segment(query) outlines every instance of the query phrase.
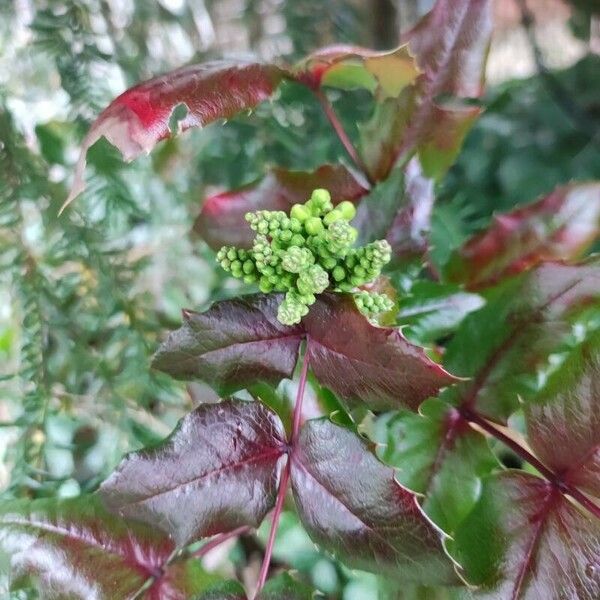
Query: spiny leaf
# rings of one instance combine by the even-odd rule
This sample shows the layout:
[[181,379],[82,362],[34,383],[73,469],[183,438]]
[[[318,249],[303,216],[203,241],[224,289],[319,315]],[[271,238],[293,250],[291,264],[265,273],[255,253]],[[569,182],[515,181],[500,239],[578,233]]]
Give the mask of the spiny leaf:
[[308,199],[315,188],[326,188],[330,193],[334,204],[347,200],[355,201],[368,192],[343,165],[324,165],[312,172],[296,171],[274,168],[262,179],[238,189],[211,196],[205,199],[201,212],[195,223],[194,228],[213,249],[217,250],[224,245],[233,245],[244,248],[251,247],[254,235],[245,218],[245,213],[260,210],[281,210],[287,213],[295,203],[303,203]]
[[156,447],[129,454],[101,487],[101,494],[110,510],[121,515],[142,520],[171,534],[180,546],[202,537],[231,530],[242,525],[258,526],[274,503],[279,475],[277,469],[279,460],[285,451],[285,434],[282,423],[276,415],[259,402],[225,401],[218,404],[201,405],[181,421],[169,438]]
[[493,284],[504,278],[530,268],[541,262],[551,260],[570,260],[579,256],[596,240],[600,232],[600,183],[562,186],[547,196],[531,204],[495,218],[490,228],[474,237],[452,255],[446,269],[446,276],[452,281],[465,283],[471,288],[478,288]]
[[405,486],[424,495],[422,506],[429,517],[446,532],[451,533],[470,511],[478,499],[481,486],[480,478],[499,466],[482,434],[474,430],[460,415],[458,411],[439,399],[429,399],[422,404],[418,414],[402,413],[382,417],[377,427],[380,432],[377,438],[383,445],[378,453],[383,461],[395,467],[398,479]]
[[181,379],[198,378],[208,383],[223,396],[260,381],[276,384],[282,379],[291,377],[296,363],[300,344],[304,334],[302,326],[284,326],[277,319],[277,310],[282,298],[281,294],[262,295],[258,294],[216,303],[203,313],[183,311],[183,327],[171,333],[154,356],[153,367]]
[[487,0],[438,0],[434,7],[405,38],[421,72],[414,83],[376,107],[372,123],[364,126],[361,149],[371,175],[376,180],[384,179],[397,160],[404,161],[417,151],[427,177],[439,178],[452,163],[470,126],[480,113],[480,109],[469,105],[466,100],[481,96],[485,62],[491,30],[491,2]]
[[539,376],[548,371],[550,355],[572,351],[574,333],[586,337],[592,332],[600,309],[600,267],[596,261],[579,266],[571,266],[548,263],[505,282],[487,293],[487,303],[483,308],[468,315],[449,344],[444,359],[444,364],[453,374],[472,378],[470,382],[461,383],[456,389],[457,402],[473,407],[489,418],[503,423],[519,406],[521,401],[526,403],[534,397],[540,384]]
[[328,293],[320,295],[308,314],[298,326],[289,327],[281,325],[276,319],[277,307],[282,297],[278,294],[258,294],[216,303],[205,313],[184,313],[185,321],[182,328],[172,333],[154,357],[154,366],[177,378],[199,378],[221,391],[233,392],[261,380],[275,382],[292,375],[297,360],[299,344],[304,339],[308,340],[308,352],[311,368],[321,383],[347,402],[363,402],[374,408],[418,407],[421,401],[455,380],[449,373],[427,358],[423,350],[407,342],[398,329],[377,327],[369,323],[356,307],[350,295]]
[[325,419],[307,421],[292,455],[291,472],[292,486],[299,515],[308,533],[314,541],[350,566],[389,575],[403,581],[433,584],[450,584],[458,582],[456,573],[442,546],[442,535],[423,514],[414,495],[397,483],[392,469],[381,464],[363,441],[352,432]]
[[[87,150],[103,136],[120,150],[125,160],[131,161],[143,152],[149,153],[158,141],[191,127],[202,127],[218,119],[231,117],[243,110],[251,108],[270,97],[279,83],[286,75],[285,71],[273,65],[252,62],[216,61],[183,67],[134,86],[115,99],[98,117],[83,141],[72,188],[63,209],[84,189],[84,174]],[[181,104],[186,108],[176,121],[177,131],[171,131],[173,113]]]
[[535,476],[520,472],[508,472],[492,477],[485,483],[479,502],[457,532],[452,552],[462,565],[471,583],[482,586],[481,597],[493,599],[533,600],[546,599],[594,600],[600,597],[600,520],[593,518],[568,500],[551,484]]
[[554,372],[538,397],[525,407],[525,413],[529,443],[543,463],[561,476],[562,480],[600,497],[600,335],[597,334],[568,357]]
[[197,561],[169,563],[176,548],[167,536],[155,530],[126,522],[106,512],[96,496],[83,496],[66,500],[46,499],[29,502],[7,502],[0,509],[0,548],[10,555],[11,580],[28,577],[35,582],[39,592],[46,600],[79,599],[84,600],[130,598],[147,586],[138,598],[148,600],[185,600],[214,583],[217,578],[202,571]]

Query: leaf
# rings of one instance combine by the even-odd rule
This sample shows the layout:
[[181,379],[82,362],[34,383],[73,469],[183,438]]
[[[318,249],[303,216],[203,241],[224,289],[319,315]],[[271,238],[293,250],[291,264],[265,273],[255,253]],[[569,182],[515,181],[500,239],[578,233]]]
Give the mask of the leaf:
[[284,378],[290,378],[293,373],[304,332],[301,325],[291,327],[281,324],[276,318],[278,306],[282,299],[280,294],[256,294],[236,299],[218,302],[202,313],[183,310],[183,326],[170,334],[154,356],[152,366],[179,379],[201,379],[213,387],[221,395],[226,395],[260,381],[275,384]]
[[394,470],[381,464],[363,441],[352,432],[325,419],[308,421],[302,428],[298,442],[292,454],[291,471],[292,486],[299,516],[311,538],[318,544],[351,567],[382,573],[403,581],[436,584],[450,584],[458,582],[452,563],[445,554],[442,543],[442,535],[422,513],[415,496],[395,481]]
[[398,329],[371,325],[357,309],[350,296],[339,294],[322,294],[303,320],[307,336],[307,354],[311,368],[321,384],[331,389],[342,399],[351,404],[362,402],[374,410],[405,407],[415,410],[424,399],[437,393],[439,389],[454,382],[455,378],[427,357],[422,349],[407,342]]
[[400,299],[397,320],[398,324],[406,327],[402,329],[409,339],[413,339],[423,344],[437,341],[453,332],[468,314],[482,307],[484,303],[483,298],[477,294],[464,292],[456,286],[440,284],[432,281],[420,280],[411,287],[409,292]]
[[[87,150],[103,136],[119,149],[125,160],[130,161],[144,152],[149,153],[158,141],[191,127],[202,127],[218,119],[227,119],[244,110],[252,108],[270,97],[287,72],[273,65],[235,61],[216,61],[183,67],[139,84],[126,91],[113,101],[97,118],[83,141],[72,188],[62,210],[83,191]],[[178,119],[171,119],[175,110]],[[177,131],[169,129],[175,123]],[[177,108],[184,104],[185,110]]]
[[449,373],[426,357],[422,349],[407,342],[398,329],[375,327],[358,311],[350,295],[330,293],[320,295],[301,324],[289,328],[276,320],[277,307],[282,298],[280,294],[256,294],[216,303],[204,313],[184,312],[184,323],[182,328],[170,334],[155,356],[153,366],[177,378],[198,378],[208,383],[223,395],[244,388],[261,380],[274,383],[293,374],[301,341],[306,338],[309,343],[308,352],[311,368],[321,384],[329,388],[344,400],[351,403],[362,402],[373,408],[418,407],[421,401],[455,380]]
[[285,572],[280,575],[268,581],[260,594],[258,595],[257,600],[312,600],[315,595],[312,589],[305,584],[295,579],[288,573]]
[[230,581],[220,582],[203,593],[193,599],[195,600],[248,600],[244,589],[242,585],[236,581],[232,580]]
[[481,485],[481,477],[499,466],[482,434],[472,428],[460,415],[458,411],[440,399],[428,399],[421,406],[418,414],[400,413],[383,417],[377,428],[383,430],[377,439],[384,444],[378,454],[384,462],[395,467],[399,482],[414,491],[424,495],[422,506],[429,517],[446,532],[451,534],[472,509],[479,496]]
[[296,67],[296,78],[313,89],[328,86],[344,89],[365,89],[382,98],[390,96],[395,97],[420,74],[406,44],[391,51],[381,52],[356,46],[335,45],[319,49],[312,53]]
[[542,462],[560,476],[562,481],[600,497],[600,335],[596,334],[593,338],[583,344],[565,360],[550,377],[539,396],[525,407],[525,415],[529,443]]
[[206,198],[193,228],[215,251],[224,245],[234,245],[247,248],[251,247],[254,235],[245,219],[245,213],[260,210],[280,210],[288,212],[294,203],[303,203],[309,198],[312,191],[317,188],[326,188],[331,194],[334,204],[347,200],[355,201],[368,192],[343,165],[324,165],[313,171],[290,171],[275,167],[263,178],[236,190],[220,193]]
[[469,579],[473,584],[483,586],[482,597],[497,599],[529,600],[550,599],[594,600],[600,597],[600,521],[591,517],[569,501],[551,484],[535,476],[521,472],[507,472],[488,479],[484,486],[479,502],[457,533],[453,553],[463,566]]
[[506,277],[528,269],[543,261],[556,260],[570,260],[579,256],[597,239],[600,232],[600,182],[559,187],[549,195],[531,204],[495,218],[490,228],[472,238],[453,254],[447,266],[446,275],[450,281],[466,283],[470,288],[480,288],[493,284]]
[[285,453],[285,433],[278,417],[260,402],[231,401],[202,405],[182,419],[172,434],[161,444],[156,447],[129,454],[101,487],[100,493],[110,510],[124,516],[144,521],[171,534],[180,547],[199,538],[231,530],[243,525],[258,526],[275,501],[279,476],[277,469],[280,457]]
[[202,571],[197,561],[169,563],[175,550],[172,541],[158,531],[126,522],[106,512],[96,495],[64,500],[48,499],[29,501],[5,502],[0,509],[0,548],[10,555],[11,580],[30,577],[45,600],[61,600],[65,598],[87,600],[115,598],[132,598],[144,585],[151,584],[138,598],[149,600],[185,600],[213,583],[217,578]]
[[503,422],[523,403],[530,401],[537,393],[543,373],[548,370],[550,357],[554,354],[572,351],[575,332],[580,336],[590,335],[600,307],[600,269],[597,261],[579,266],[571,266],[549,263],[522,274],[489,291],[486,306],[468,315],[447,347],[443,365],[451,372],[459,376],[473,378],[468,382],[461,383],[456,389],[458,402],[476,410],[492,420]]
[[404,39],[422,72],[414,83],[376,107],[372,121],[363,128],[361,139],[361,152],[368,166],[370,175],[376,180],[384,180],[395,163],[406,161],[417,151],[427,177],[439,179],[455,159],[466,133],[481,111],[469,104],[468,99],[481,97],[486,56],[492,27],[490,0],[438,0],[434,7]]

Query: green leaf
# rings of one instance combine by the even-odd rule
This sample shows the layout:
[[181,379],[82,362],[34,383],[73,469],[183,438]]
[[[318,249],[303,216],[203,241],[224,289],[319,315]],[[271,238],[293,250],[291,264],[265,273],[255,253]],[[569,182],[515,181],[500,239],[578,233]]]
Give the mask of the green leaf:
[[394,478],[394,470],[380,463],[363,440],[351,431],[323,419],[308,421],[302,428],[297,446],[292,454],[291,473],[292,487],[299,516],[311,538],[318,544],[352,567],[384,574],[408,582],[431,584],[450,584],[458,582],[452,563],[445,554],[442,543],[442,535],[425,516],[417,503],[416,496],[401,486]]
[[462,565],[470,582],[481,587],[481,597],[495,599],[533,600],[567,598],[575,600],[594,600],[600,596],[600,521],[582,510],[567,499],[550,483],[535,476],[520,472],[506,472],[490,478],[485,482],[479,502],[457,532],[451,551]]
[[383,461],[395,467],[398,481],[415,492],[424,494],[422,507],[431,519],[446,532],[451,534],[471,510],[478,498],[481,487],[481,477],[499,466],[483,435],[471,427],[460,415],[458,411],[439,399],[428,399],[419,408],[420,414],[400,413],[385,416],[379,419],[377,440],[383,444],[378,453]]
[[244,589],[242,585],[236,581],[229,581],[221,582],[211,587],[206,591],[193,599],[194,600],[248,600]]
[[139,592],[138,598],[149,600],[160,598],[184,600],[213,584],[218,578],[203,571],[196,560],[185,562],[172,562],[175,549],[173,542],[165,535],[157,531],[126,522],[106,512],[98,498],[92,495],[65,500],[47,499],[31,501],[5,502],[0,509],[0,548],[10,556],[11,581],[29,578],[44,598],[49,600],[78,599],[84,600],[130,598]]
[[263,589],[256,599],[259,600],[312,600],[315,595],[314,591],[307,585],[295,579],[288,573],[282,573],[282,574],[268,581]]
[[203,537],[229,531],[243,525],[258,526],[275,502],[279,476],[277,467],[285,451],[285,434],[282,423],[274,413],[259,402],[224,401],[217,404],[202,405],[182,419],[172,434],[159,446],[129,454],[102,486],[100,492],[110,510],[120,515],[144,521],[165,531],[181,546]]

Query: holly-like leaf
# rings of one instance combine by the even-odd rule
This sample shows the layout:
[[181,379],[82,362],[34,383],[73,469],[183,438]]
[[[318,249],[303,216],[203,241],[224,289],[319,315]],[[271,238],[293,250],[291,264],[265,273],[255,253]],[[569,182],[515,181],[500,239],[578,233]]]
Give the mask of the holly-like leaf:
[[275,168],[262,179],[238,189],[214,195],[205,199],[201,212],[195,223],[194,228],[213,249],[217,250],[224,245],[233,245],[246,248],[251,247],[254,235],[245,219],[245,213],[260,210],[280,210],[289,212],[293,204],[305,202],[315,188],[326,188],[330,193],[334,204],[347,200],[356,201],[368,192],[343,165],[324,165],[312,172],[296,171]]
[[275,384],[282,379],[292,377],[304,331],[301,325],[291,327],[281,324],[276,318],[278,306],[283,298],[281,294],[258,294],[216,303],[204,312],[183,311],[183,326],[170,334],[154,356],[153,367],[181,379],[201,379],[213,387],[221,395],[226,395],[260,381]]
[[507,472],[490,478],[484,485],[479,502],[457,532],[453,552],[464,568],[468,578],[473,584],[483,586],[481,597],[493,599],[535,600],[550,599],[594,600],[600,597],[600,520],[593,518],[568,500],[552,484],[535,476],[520,472]]
[[416,410],[421,401],[456,380],[449,373],[428,358],[422,349],[409,343],[397,329],[373,326],[357,309],[350,295],[329,293],[320,295],[301,324],[291,327],[280,324],[276,317],[278,305],[282,298],[280,294],[257,294],[216,303],[205,313],[184,312],[184,326],[170,335],[155,356],[153,366],[179,378],[199,378],[225,394],[244,388],[260,380],[275,383],[283,378],[292,376],[297,359],[300,342],[305,338],[308,342],[308,356],[312,370],[321,383],[349,403],[363,402],[372,408],[391,408],[408,407]]
[[480,108],[469,105],[467,100],[481,96],[486,55],[492,27],[491,16],[491,2],[487,0],[438,0],[434,7],[404,39],[422,72],[412,85],[405,87],[401,93],[387,99],[377,106],[371,123],[363,128],[361,151],[373,179],[380,180],[385,178],[398,159],[403,162],[417,151],[427,177],[439,178],[453,162],[469,128],[480,113]]
[[[186,66],[134,86],[115,99],[98,117],[83,141],[72,188],[63,209],[84,190],[84,174],[87,150],[103,136],[119,149],[125,160],[130,161],[144,152],[149,153],[158,141],[191,127],[201,127],[221,118],[230,118],[241,111],[252,108],[270,97],[282,79],[288,75],[285,71],[273,65],[235,61],[217,61]],[[177,132],[171,131],[175,122]]]
[[197,560],[171,563],[175,549],[173,542],[165,535],[156,530],[123,521],[106,511],[95,495],[65,500],[46,499],[29,502],[6,502],[0,509],[0,548],[10,556],[10,577],[12,581],[27,578],[34,583],[42,597],[46,600],[139,598],[143,600],[186,600],[213,584],[217,578],[202,571]]
[[386,574],[403,581],[430,584],[451,584],[457,582],[457,576],[442,544],[442,534],[425,516],[419,506],[415,495],[404,488],[395,480],[393,470],[379,462],[365,442],[352,432],[325,419],[309,420],[302,428],[297,445],[292,453],[291,472],[292,486],[299,516],[311,538],[318,544],[352,567]]
[[285,434],[282,423],[274,413],[259,402],[225,401],[218,404],[202,405],[182,419],[172,434],[161,445],[127,455],[109,478],[103,483],[100,492],[110,510],[124,516],[142,520],[171,534],[180,546],[202,537],[231,530],[242,525],[258,526],[275,501],[279,476],[278,463],[285,450]]
[[328,86],[343,89],[365,89],[381,98],[398,96],[403,89],[414,81],[419,74],[417,66],[406,45],[401,46],[391,51],[380,52],[356,46],[336,45],[319,49],[308,56],[296,67],[296,77],[313,89]]
[[473,507],[478,498],[481,487],[481,478],[499,466],[482,434],[471,427],[460,415],[456,409],[439,399],[428,399],[420,407],[419,414],[399,413],[382,417],[377,427],[380,432],[376,439],[384,444],[380,450],[379,455],[383,461],[395,467],[399,482],[411,489],[424,495],[422,506],[430,518],[446,532],[452,533]]
[[562,481],[600,497],[600,335],[596,335],[574,352],[554,372],[538,397],[525,407],[525,413],[529,443],[542,462],[560,476]]
[[506,277],[528,269],[543,261],[554,260],[570,260],[579,256],[597,239],[600,232],[600,183],[561,186],[549,195],[529,205],[506,214],[495,217],[491,226],[484,232],[475,236],[453,254],[447,266],[446,275],[449,280],[464,283],[471,288],[478,288],[493,284]]
[[256,599],[259,600],[312,600],[315,596],[314,591],[307,585],[295,579],[288,573],[282,573],[282,574],[268,581],[263,589]]
[[572,351],[576,330],[578,336],[589,336],[600,311],[600,267],[596,262],[578,266],[571,266],[548,263],[508,280],[487,294],[487,303],[483,308],[468,315],[447,348],[443,363],[453,374],[473,378],[456,388],[457,402],[474,409],[493,420],[503,422],[524,402],[530,401],[538,391],[541,375],[548,370],[551,355]]

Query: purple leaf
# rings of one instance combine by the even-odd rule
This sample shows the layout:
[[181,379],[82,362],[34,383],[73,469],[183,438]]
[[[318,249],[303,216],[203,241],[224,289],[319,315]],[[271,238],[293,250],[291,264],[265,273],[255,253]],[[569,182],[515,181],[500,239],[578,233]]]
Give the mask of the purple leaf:
[[46,499],[29,502],[7,502],[0,508],[0,548],[10,556],[10,576],[13,581],[28,576],[39,585],[39,591],[46,600],[61,600],[68,598],[86,600],[97,599],[138,598],[145,600],[185,600],[200,592],[216,578],[202,571],[197,561],[170,563],[175,549],[173,542],[156,530],[128,523],[108,513],[95,496],[82,497],[65,500]]
[[502,279],[528,269],[542,262],[552,260],[570,260],[578,257],[597,239],[600,232],[600,183],[561,186],[547,196],[527,206],[496,217],[488,229],[472,238],[451,257],[446,269],[448,280],[465,283],[469,288],[480,288],[496,283]]
[[98,117],[83,141],[72,189],[62,209],[84,190],[84,174],[87,150],[103,136],[120,150],[125,160],[130,161],[144,152],[149,153],[157,142],[174,134],[170,130],[171,115],[178,106],[184,105],[187,109],[178,124],[178,130],[182,131],[191,127],[202,127],[218,119],[231,117],[243,110],[251,108],[270,97],[281,80],[288,75],[285,71],[273,65],[250,62],[217,61],[213,62],[186,66],[139,84],[120,95]]
[[275,168],[262,179],[238,189],[217,194],[205,199],[201,212],[195,223],[194,228],[215,251],[224,245],[234,245],[247,248],[251,247],[254,235],[245,219],[245,213],[260,210],[280,210],[288,212],[294,203],[303,203],[309,198],[312,191],[317,188],[326,188],[331,194],[334,204],[347,200],[356,201],[368,192],[343,165],[324,165],[312,172],[296,171]]
[[381,464],[366,445],[356,434],[327,420],[311,420],[305,424],[292,454],[291,472],[292,486],[300,519],[314,541],[350,566],[380,573],[405,581],[432,584],[450,584],[459,582],[452,563],[444,552],[441,533],[423,514],[414,495],[396,482],[393,469]]
[[278,464],[286,449],[285,433],[281,421],[272,411],[259,402],[225,401],[218,404],[202,405],[182,419],[170,437],[156,447],[129,454],[101,487],[101,494],[110,510],[124,516],[142,520],[171,534],[180,546],[202,537],[231,530],[242,525],[258,526],[275,501],[279,476]]
[[153,367],[181,379],[199,378],[209,384],[223,396],[260,381],[276,384],[282,379],[291,377],[297,360],[299,348],[304,332],[301,325],[291,327],[281,324],[276,318],[278,306],[282,299],[280,294],[258,294],[216,303],[203,313],[183,311],[183,326],[170,334],[154,356]]
[[551,599],[594,600],[600,597],[600,520],[592,517],[565,498],[557,488],[547,481],[523,472],[506,472],[488,480],[484,486],[480,500],[457,533],[453,553],[463,566],[470,582],[482,587],[480,597],[492,599],[531,600]]

